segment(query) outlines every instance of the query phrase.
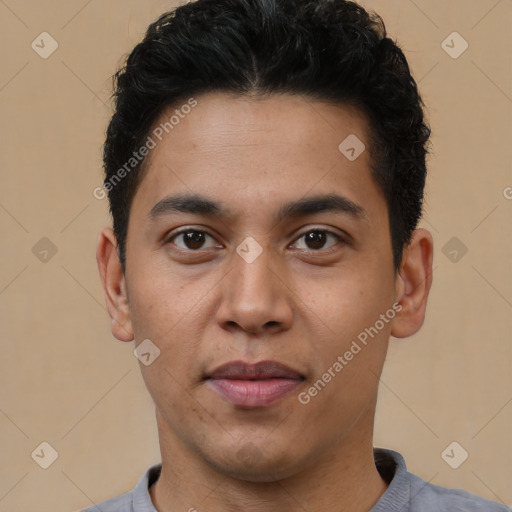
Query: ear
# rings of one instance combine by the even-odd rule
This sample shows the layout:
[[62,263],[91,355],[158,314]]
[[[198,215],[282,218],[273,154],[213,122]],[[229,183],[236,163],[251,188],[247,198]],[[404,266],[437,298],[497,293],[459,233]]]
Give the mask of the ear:
[[130,318],[129,306],[127,297],[125,277],[122,268],[117,251],[118,244],[114,233],[112,227],[107,227],[102,230],[98,239],[96,257],[104,291],[107,308],[112,321],[111,331],[114,336],[121,341],[131,341],[135,338]]
[[393,321],[391,335],[398,338],[404,338],[412,335],[420,329],[424,321],[428,295],[431,287],[432,281],[433,241],[431,233],[427,230],[422,228],[414,231],[409,245],[405,248],[400,269],[397,277],[396,287],[397,291],[396,300],[402,307]]

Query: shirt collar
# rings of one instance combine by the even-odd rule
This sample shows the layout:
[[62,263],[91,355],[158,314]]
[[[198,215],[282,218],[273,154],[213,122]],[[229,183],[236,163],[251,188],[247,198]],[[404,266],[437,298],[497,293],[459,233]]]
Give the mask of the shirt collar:
[[149,491],[150,486],[159,478],[161,470],[161,462],[148,468],[139,481],[133,490],[132,496],[133,510],[136,512],[158,512],[152,502]]

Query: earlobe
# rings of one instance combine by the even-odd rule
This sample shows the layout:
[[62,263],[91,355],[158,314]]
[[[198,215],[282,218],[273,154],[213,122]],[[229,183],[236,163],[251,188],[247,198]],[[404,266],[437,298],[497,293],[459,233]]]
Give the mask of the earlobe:
[[421,327],[424,321],[425,314],[428,297],[432,282],[433,241],[431,233],[425,229],[421,228],[414,231],[411,241],[404,251],[401,265],[396,284],[396,301],[400,303],[402,308],[393,321],[391,335],[398,338],[408,337],[417,332]]
[[105,227],[101,232],[98,239],[96,257],[99,271],[105,295],[105,299],[107,308],[112,321],[111,331],[114,336],[121,341],[133,341],[134,335],[130,317],[125,278],[117,251],[117,241],[114,233],[112,227]]

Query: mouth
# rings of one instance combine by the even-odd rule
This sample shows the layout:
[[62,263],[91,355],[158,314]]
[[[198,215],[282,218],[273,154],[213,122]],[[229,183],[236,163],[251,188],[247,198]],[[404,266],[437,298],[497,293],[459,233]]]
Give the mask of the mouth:
[[264,361],[254,364],[249,364],[242,361],[233,361],[219,367],[205,377],[211,388],[234,405],[245,407],[263,407],[269,405],[290,393],[303,383],[305,377],[298,372],[285,365],[275,361]]

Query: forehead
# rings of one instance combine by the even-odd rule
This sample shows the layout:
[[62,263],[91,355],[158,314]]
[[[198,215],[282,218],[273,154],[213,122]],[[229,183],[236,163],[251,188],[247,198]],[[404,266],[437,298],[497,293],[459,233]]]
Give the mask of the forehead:
[[238,202],[240,209],[250,204],[252,208],[281,200],[291,200],[313,193],[326,193],[343,192],[355,202],[361,202],[361,195],[368,193],[379,195],[371,177],[369,147],[369,127],[366,117],[355,107],[348,105],[335,105],[312,100],[306,97],[282,94],[260,97],[236,96],[225,93],[210,93],[197,96],[194,108],[184,108],[189,102],[184,101],[164,110],[154,124],[149,134],[156,142],[145,163],[146,171],[135,197],[150,207],[170,193],[179,192],[229,198],[232,203]]
[[366,139],[369,129],[366,118],[360,110],[353,106],[322,102],[299,95],[281,94],[274,94],[259,96],[236,96],[232,94],[219,92],[200,95],[197,99],[197,105],[193,110],[186,108],[187,115],[182,114],[179,118],[173,113],[185,112],[186,101],[164,110],[154,124],[153,131],[165,126],[166,122],[172,118],[175,124],[162,134],[164,139],[172,145],[172,138],[179,135],[179,144],[195,148],[199,152],[218,151],[223,145],[225,149],[233,149],[241,145],[301,144],[306,143],[305,149],[322,146],[326,143],[335,142],[333,149],[338,149],[337,141],[341,142],[343,135],[358,134],[361,139]]

